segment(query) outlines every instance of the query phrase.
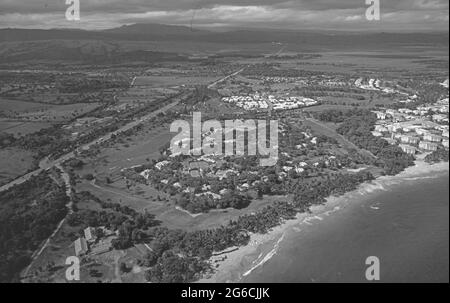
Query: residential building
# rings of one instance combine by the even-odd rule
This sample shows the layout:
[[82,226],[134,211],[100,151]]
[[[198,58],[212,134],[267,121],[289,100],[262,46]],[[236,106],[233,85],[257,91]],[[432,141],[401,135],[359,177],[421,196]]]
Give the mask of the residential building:
[[436,151],[438,148],[438,144],[431,142],[425,141],[421,141],[419,144],[419,148],[424,150],[431,151]]
[[440,142],[442,141],[442,137],[438,135],[432,134],[428,134],[424,135],[423,139],[427,141],[434,142]]
[[414,146],[404,144],[400,144],[399,146],[403,151],[404,152],[411,155],[416,155],[414,154],[418,151],[417,150]]

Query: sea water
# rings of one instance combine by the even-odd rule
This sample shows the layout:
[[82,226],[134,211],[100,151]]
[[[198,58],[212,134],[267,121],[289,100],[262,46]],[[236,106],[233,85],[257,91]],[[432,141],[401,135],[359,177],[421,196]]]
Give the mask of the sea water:
[[370,255],[379,258],[380,282],[449,282],[449,175],[447,171],[428,176],[404,178],[399,182],[374,185],[373,191],[363,192],[350,199],[341,207],[336,207],[290,228],[272,244],[272,248],[261,255],[251,268],[244,271],[240,282],[366,282],[366,260]]

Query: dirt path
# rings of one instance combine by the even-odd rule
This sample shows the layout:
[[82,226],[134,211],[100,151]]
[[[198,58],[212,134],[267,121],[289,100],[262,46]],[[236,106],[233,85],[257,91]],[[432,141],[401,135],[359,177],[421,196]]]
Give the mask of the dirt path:
[[61,177],[65,183],[66,189],[66,194],[69,199],[68,203],[65,205],[68,209],[67,215],[61,220],[51,235],[46,239],[41,248],[37,250],[32,254],[31,258],[31,262],[28,266],[23,272],[22,276],[24,277],[28,276],[29,271],[35,262],[49,245],[54,236],[59,232],[66,220],[69,215],[73,213],[73,207],[72,188],[70,182],[70,177],[58,163],[56,166],[61,172]]

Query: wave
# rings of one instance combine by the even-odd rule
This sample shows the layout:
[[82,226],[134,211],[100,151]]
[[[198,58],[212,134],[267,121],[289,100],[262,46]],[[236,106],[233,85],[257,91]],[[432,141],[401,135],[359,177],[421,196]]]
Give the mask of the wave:
[[[284,238],[284,234],[282,234],[282,235],[275,244],[272,250],[260,261],[254,266],[252,267],[247,271],[243,274],[244,277],[248,275],[257,268],[261,266],[271,259],[277,252],[279,247],[279,245]],[[258,255],[260,256],[252,263],[257,262],[257,261],[260,257],[262,254]]]
[[410,181],[414,181],[428,179],[434,179],[440,177],[438,176],[424,176],[420,177],[411,177],[403,178],[403,180]]
[[383,191],[387,191],[387,190],[384,184],[380,182],[373,182],[373,184],[365,184],[361,190],[359,190],[359,193],[363,195],[365,194],[369,194],[379,190]]
[[340,210],[341,208],[340,206],[336,206],[331,210],[326,211],[325,210],[324,215],[328,216]]
[[297,227],[293,227],[293,230],[298,233],[302,231],[303,230]]
[[304,219],[303,219],[302,223],[304,223],[308,225],[312,225],[311,221],[317,220],[322,221],[323,219],[322,217],[315,215],[317,216],[307,217]]

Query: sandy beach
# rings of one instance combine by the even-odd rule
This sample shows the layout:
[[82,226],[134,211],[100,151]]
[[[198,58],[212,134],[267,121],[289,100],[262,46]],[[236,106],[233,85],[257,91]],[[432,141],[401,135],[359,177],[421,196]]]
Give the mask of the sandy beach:
[[215,270],[213,274],[208,274],[197,282],[204,283],[210,283],[237,282],[243,277],[247,275],[254,269],[262,265],[269,260],[277,251],[279,243],[283,240],[285,232],[291,229],[296,230],[300,224],[311,225],[314,220],[321,220],[326,216],[338,211],[350,203],[357,203],[361,197],[380,190],[384,191],[389,190],[389,186],[405,182],[412,181],[424,178],[433,178],[437,174],[445,172],[449,170],[449,162],[444,162],[431,165],[423,161],[423,156],[415,161],[415,165],[408,168],[403,172],[395,176],[383,176],[378,178],[370,183],[365,183],[359,186],[356,190],[339,197],[329,197],[326,203],[322,205],[313,206],[310,213],[301,213],[297,214],[296,219],[287,221],[281,225],[274,228],[267,234],[251,234],[249,244],[211,258],[210,263]]

